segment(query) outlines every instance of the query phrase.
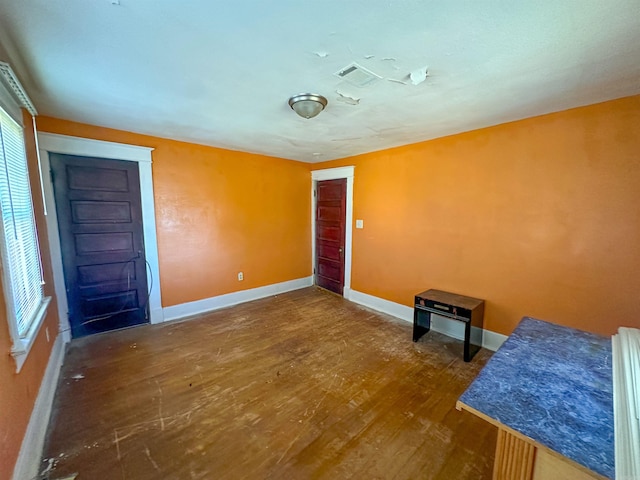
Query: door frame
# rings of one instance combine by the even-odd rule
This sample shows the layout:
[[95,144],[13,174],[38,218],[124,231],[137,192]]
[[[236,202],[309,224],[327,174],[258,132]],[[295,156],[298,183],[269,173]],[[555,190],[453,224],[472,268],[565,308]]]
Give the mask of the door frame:
[[41,177],[44,194],[46,221],[54,283],[60,322],[60,331],[65,342],[69,342],[71,338],[65,280],[64,276],[57,215],[55,205],[55,200],[50,172],[49,152],[57,153],[137,162],[139,169],[141,202],[143,221],[143,234],[145,245],[145,253],[149,268],[147,270],[147,283],[151,288],[149,299],[150,324],[164,322],[161,298],[158,250],[157,244],[152,172],[152,148],[55,134],[38,132],[38,146],[41,163]]
[[354,166],[347,166],[334,168],[317,170],[312,170],[311,206],[312,264],[313,280],[315,285],[316,245],[316,197],[315,193],[318,181],[341,179],[347,179],[346,193],[345,234],[344,257],[344,276],[343,297],[349,300],[351,291],[351,276],[352,256],[353,200]]

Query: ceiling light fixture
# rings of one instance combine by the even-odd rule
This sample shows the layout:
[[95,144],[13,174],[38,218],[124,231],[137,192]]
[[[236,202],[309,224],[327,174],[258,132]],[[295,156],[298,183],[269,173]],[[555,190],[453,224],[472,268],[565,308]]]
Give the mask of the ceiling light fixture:
[[291,108],[300,116],[308,119],[317,116],[326,106],[328,102],[326,98],[320,95],[307,93],[303,94],[299,94],[291,97],[288,102]]

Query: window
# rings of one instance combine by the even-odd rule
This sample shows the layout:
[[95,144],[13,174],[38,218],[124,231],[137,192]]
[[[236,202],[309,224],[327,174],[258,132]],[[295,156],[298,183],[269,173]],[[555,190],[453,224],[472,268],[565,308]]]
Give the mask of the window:
[[1,234],[4,289],[7,305],[9,326],[13,340],[12,354],[16,359],[19,371],[41,325],[49,299],[44,298],[42,275],[39,248],[32,203],[23,132],[22,128],[4,109],[0,108],[0,208],[2,215]]

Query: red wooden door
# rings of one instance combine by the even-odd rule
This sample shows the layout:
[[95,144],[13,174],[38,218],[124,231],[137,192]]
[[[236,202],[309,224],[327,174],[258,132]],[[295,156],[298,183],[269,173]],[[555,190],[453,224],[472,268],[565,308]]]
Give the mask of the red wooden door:
[[321,287],[342,295],[344,286],[344,257],[346,210],[346,179],[319,181],[316,188],[316,216],[315,225],[316,239],[315,284]]
[[148,322],[147,308],[148,300],[138,164],[133,162],[73,156],[51,153],[50,158],[59,229],[71,329],[73,338]]

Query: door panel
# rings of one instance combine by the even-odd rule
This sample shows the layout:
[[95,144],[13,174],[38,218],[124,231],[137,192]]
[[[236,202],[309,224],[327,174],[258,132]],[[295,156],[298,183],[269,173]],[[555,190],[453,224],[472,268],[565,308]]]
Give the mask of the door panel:
[[107,315],[111,315],[115,312],[131,311],[131,309],[135,309],[138,303],[137,293],[135,290],[120,292],[104,295],[94,295],[83,297],[82,312],[85,318],[90,320]]
[[129,202],[113,202],[77,201],[72,203],[72,219],[74,223],[102,223],[125,222],[131,222],[131,214]]
[[119,232],[117,233],[103,233],[81,234],[75,234],[76,254],[80,255],[92,253],[108,253],[121,252],[133,254],[134,250],[134,243],[131,232]]
[[342,295],[344,287],[344,255],[346,208],[346,179],[318,181],[316,191],[316,248],[315,281],[317,285]]
[[334,206],[326,207],[328,206],[323,206],[318,209],[317,219],[325,221],[333,221],[340,222],[341,218],[341,210],[340,206]]
[[100,264],[80,266],[78,268],[79,283],[86,287],[96,285],[107,282],[112,282],[114,278],[121,278],[126,276],[128,278],[135,279],[135,269],[133,263],[115,262],[117,263],[105,264]]
[[341,253],[340,252],[340,247],[337,245],[330,245],[322,244],[320,245],[316,245],[316,255],[323,258],[338,261],[340,260]]
[[[96,168],[92,166],[83,167],[78,165],[74,165],[67,169],[69,190],[84,190],[114,192],[129,192],[129,178],[126,171],[118,171],[107,168],[102,168],[99,175],[96,175]],[[87,158],[85,157],[74,157],[77,158]],[[66,154],[65,157],[71,157]],[[102,159],[99,161],[108,161]]]
[[[318,233],[318,239],[333,242],[341,243],[342,233],[343,233],[341,228],[339,225],[335,226],[324,226],[320,225]],[[326,221],[322,222],[322,223],[326,223]]]
[[328,262],[324,262],[319,265],[318,274],[324,277],[333,278],[339,278],[340,272],[339,268],[339,264],[332,264]]
[[138,166],[135,162],[102,159],[56,154],[51,153],[50,157],[60,236],[71,328],[73,338],[148,322],[147,305],[148,301]]

